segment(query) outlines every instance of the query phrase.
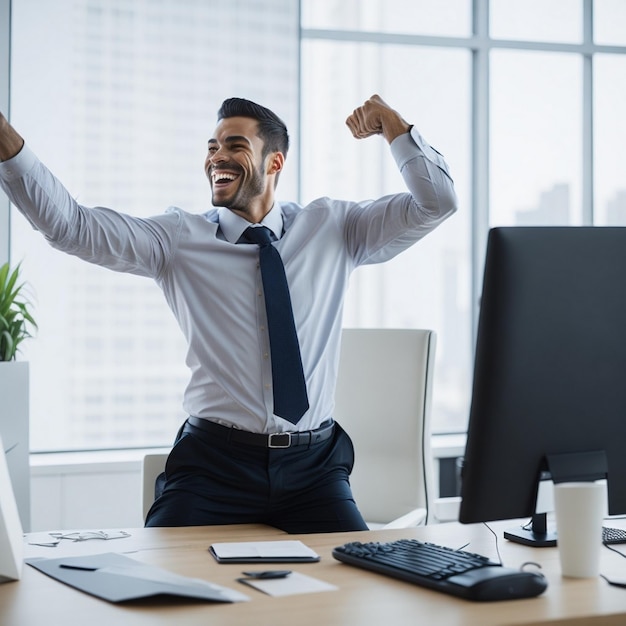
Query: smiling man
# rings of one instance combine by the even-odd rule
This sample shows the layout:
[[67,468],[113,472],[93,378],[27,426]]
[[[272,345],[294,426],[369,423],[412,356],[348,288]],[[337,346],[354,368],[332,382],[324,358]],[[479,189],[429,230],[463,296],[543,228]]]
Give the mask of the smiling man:
[[[220,118],[214,137],[209,140],[207,157],[205,163],[205,170],[212,185],[212,202],[214,206],[226,207],[252,223],[259,223],[271,207],[278,176],[283,167],[288,148],[288,135],[274,137],[270,131],[265,142],[259,135],[259,122],[254,119],[236,115],[242,109],[234,99],[224,103],[218,114]],[[264,163],[269,157],[270,163]]]
[[425,142],[420,134],[378,96],[373,96],[347,116],[346,124],[356,139],[382,134],[404,179],[408,191],[372,201],[356,202],[320,198],[305,206],[275,200],[275,189],[289,149],[288,131],[280,118],[267,108],[241,98],[226,99],[218,113],[218,123],[209,140],[205,171],[212,187],[212,208],[200,215],[177,208],[144,220],[101,207],[89,208],[77,203],[0,113],[0,181],[9,198],[53,247],[110,269],[150,277],[159,285],[187,340],[190,381],[184,393],[184,409],[189,416],[180,429],[157,487],[158,496],[145,521],[150,527],[264,522],[292,533],[366,530],[348,483],[354,457],[351,439],[333,419],[335,380],[339,355],[343,301],[351,272],[360,265],[387,261],[417,242],[457,209],[453,184],[442,156]]

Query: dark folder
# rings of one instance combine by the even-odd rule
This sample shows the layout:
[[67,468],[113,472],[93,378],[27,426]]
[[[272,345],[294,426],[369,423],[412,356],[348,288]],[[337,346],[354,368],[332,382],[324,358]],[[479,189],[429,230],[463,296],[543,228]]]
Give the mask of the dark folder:
[[30,566],[59,581],[102,599],[115,603],[163,595],[218,602],[236,602],[250,599],[244,594],[203,580],[181,576],[116,553],[106,553],[89,556],[58,558],[32,558],[25,561]]

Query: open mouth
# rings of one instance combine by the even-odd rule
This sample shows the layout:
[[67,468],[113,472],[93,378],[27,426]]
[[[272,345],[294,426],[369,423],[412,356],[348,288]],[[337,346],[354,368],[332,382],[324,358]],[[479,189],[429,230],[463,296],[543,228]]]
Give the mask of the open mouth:
[[236,173],[218,170],[213,170],[211,173],[211,179],[212,185],[214,189],[222,189],[227,187],[234,181],[239,178],[239,174]]

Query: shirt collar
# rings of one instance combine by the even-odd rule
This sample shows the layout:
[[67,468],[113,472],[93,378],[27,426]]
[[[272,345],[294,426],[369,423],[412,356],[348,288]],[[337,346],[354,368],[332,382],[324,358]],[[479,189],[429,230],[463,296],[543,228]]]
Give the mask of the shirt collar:
[[[218,217],[219,225],[227,241],[231,243],[237,243],[243,233],[248,227],[252,225],[249,221],[234,213],[229,209],[221,206],[218,210]],[[281,208],[279,204],[275,203],[260,224],[270,229],[277,239],[281,239],[283,228],[283,217]]]

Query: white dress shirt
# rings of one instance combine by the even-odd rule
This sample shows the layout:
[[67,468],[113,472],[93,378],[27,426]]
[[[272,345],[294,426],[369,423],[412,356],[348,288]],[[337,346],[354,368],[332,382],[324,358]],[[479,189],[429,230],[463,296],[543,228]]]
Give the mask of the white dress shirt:
[[343,302],[350,274],[359,265],[387,261],[419,240],[456,210],[456,198],[444,159],[414,129],[392,141],[391,149],[409,192],[360,203],[320,198],[303,207],[294,203],[276,203],[262,222],[278,237],[275,245],[284,261],[301,349],[310,407],[296,427],[273,414],[272,378],[267,326],[257,246],[235,244],[249,223],[226,208],[213,208],[202,214],[192,214],[172,206],[162,215],[141,219],[100,207],[81,207],[26,145],[17,156],[0,164],[0,182],[13,203],[53,247],[110,269],[150,277],[158,283],[188,342],[186,362],[192,374],[184,395],[184,409],[188,414],[251,431],[263,433],[313,429],[333,415],[335,384],[338,364]]

